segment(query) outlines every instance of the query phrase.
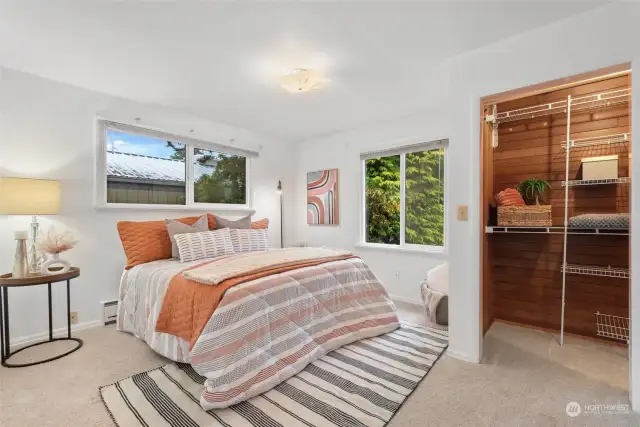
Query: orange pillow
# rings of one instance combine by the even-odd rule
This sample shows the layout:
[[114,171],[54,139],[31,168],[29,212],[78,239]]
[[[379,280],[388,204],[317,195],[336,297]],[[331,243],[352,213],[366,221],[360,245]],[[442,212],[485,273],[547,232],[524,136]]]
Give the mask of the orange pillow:
[[508,188],[495,195],[495,198],[498,206],[521,206],[525,205],[524,200],[519,192],[516,189]]
[[[117,227],[119,234],[127,259],[127,264],[125,268],[127,270],[137,265],[161,259],[167,259],[172,257],[171,244],[164,220],[157,221],[144,221],[140,222],[132,221],[121,221],[117,223]],[[175,219],[178,221],[188,225],[192,225],[201,217],[199,216]],[[209,227],[211,224],[211,215],[209,215]]]
[[267,229],[269,224],[269,220],[268,218],[264,218],[266,219],[259,220],[251,223],[251,228],[254,229]]
[[208,226],[209,230],[215,230],[217,225],[216,226],[216,222],[215,215],[209,213],[207,214],[208,220]]
[[[121,221],[117,223],[117,227],[127,260],[126,270],[140,264],[162,259],[168,259],[172,257],[171,244],[164,220],[157,221]],[[264,229],[268,228],[269,220],[266,218],[252,223],[252,229]],[[188,225],[193,225],[201,216],[178,218],[175,220]],[[211,231],[216,229],[215,215],[207,214],[208,220],[208,227]]]

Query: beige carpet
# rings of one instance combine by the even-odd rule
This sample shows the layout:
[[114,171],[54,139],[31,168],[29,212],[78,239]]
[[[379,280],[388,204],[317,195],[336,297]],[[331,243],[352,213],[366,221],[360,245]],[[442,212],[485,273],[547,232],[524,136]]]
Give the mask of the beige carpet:
[[[639,426],[640,419],[635,416],[619,414],[609,415],[582,414],[576,418],[567,417],[565,410],[567,402],[576,401],[582,404],[628,403],[626,388],[628,369],[624,351],[571,338],[561,350],[548,334],[495,323],[486,338],[486,363],[481,365],[468,364],[445,355],[390,422],[389,427],[482,426],[505,427],[550,426]],[[47,426],[109,426],[113,425],[99,397],[98,387],[167,363],[148,348],[142,341],[109,327],[84,330],[77,335],[85,340],[85,347],[70,356],[50,363],[22,369],[0,368],[0,426],[40,427]],[[420,313],[408,307],[399,306],[401,316],[405,321],[414,322],[421,320]],[[56,343],[34,349],[28,354],[38,357],[53,351],[53,347],[64,345]]]

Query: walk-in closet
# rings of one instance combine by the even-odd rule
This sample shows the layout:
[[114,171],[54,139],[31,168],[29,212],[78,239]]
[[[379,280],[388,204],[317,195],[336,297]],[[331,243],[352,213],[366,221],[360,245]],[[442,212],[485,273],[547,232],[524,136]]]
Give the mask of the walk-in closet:
[[631,71],[621,66],[605,71],[527,88],[487,98],[482,106],[481,131],[483,181],[482,188],[483,241],[482,250],[482,314],[485,333],[496,321],[550,332],[559,348],[569,336],[625,348],[629,338],[630,231],[629,226],[631,159]]

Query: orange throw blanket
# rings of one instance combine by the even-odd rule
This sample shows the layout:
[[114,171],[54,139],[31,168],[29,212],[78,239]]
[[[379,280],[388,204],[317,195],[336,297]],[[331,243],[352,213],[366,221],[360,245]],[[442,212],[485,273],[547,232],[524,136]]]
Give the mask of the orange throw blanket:
[[192,269],[211,263],[223,262],[226,257],[196,265],[174,276],[170,281],[156,325],[156,331],[170,334],[187,340],[192,348],[228,289],[246,282],[264,277],[305,267],[318,265],[334,261],[343,260],[357,257],[351,254],[324,258],[319,260],[309,261],[304,261],[291,265],[272,268],[267,268],[244,275],[235,277],[225,280],[214,286],[200,283],[183,277],[183,272]]

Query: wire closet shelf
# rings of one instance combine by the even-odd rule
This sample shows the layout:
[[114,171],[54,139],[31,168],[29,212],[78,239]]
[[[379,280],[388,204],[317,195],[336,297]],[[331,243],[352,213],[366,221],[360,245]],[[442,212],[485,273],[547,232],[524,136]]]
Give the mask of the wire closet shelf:
[[630,325],[629,318],[618,316],[603,314],[599,312],[594,313],[596,317],[596,334],[599,336],[629,342],[629,337]]
[[[613,144],[627,143],[630,141],[631,133],[621,133],[619,134],[615,134],[593,137],[576,139],[570,140],[569,145],[573,149],[577,149],[596,146],[607,145],[609,146]],[[567,145],[566,141],[562,144],[562,148],[566,150]]]
[[[631,97],[631,90],[626,88],[607,92],[604,92],[577,97],[571,100],[571,110],[573,113],[611,107],[628,103]],[[495,114],[493,121],[498,124],[546,116],[553,114],[567,114],[569,103],[569,99],[542,104],[536,106],[521,108]]]
[[[540,227],[530,227],[514,226],[510,227],[490,226],[486,226],[484,231],[488,234],[557,234],[561,235],[564,234],[564,227],[560,226]],[[629,232],[628,228],[576,228],[570,227],[568,230],[568,234],[573,235],[592,235],[615,236],[628,236]]]
[[572,274],[608,277],[621,278],[630,279],[630,269],[595,266],[589,266],[569,264],[565,264],[561,269],[563,273]]
[[630,177],[620,177],[618,178],[603,179],[583,180],[576,180],[562,181],[562,185],[563,187],[567,186],[571,187],[572,186],[599,185],[618,184],[628,184],[632,181]]
[[[571,139],[571,122],[572,114],[597,108],[607,107],[630,102],[630,89],[625,89],[574,98],[570,94],[567,98],[566,123],[566,135],[564,147],[565,161],[565,180],[561,183],[564,190],[564,227],[562,273],[562,300],[560,325],[560,346],[564,344],[565,313],[567,274],[608,277],[620,279],[630,279],[630,269],[598,266],[590,266],[570,264],[567,260],[569,229],[569,187],[582,185],[625,184],[630,183],[630,178],[626,177],[613,179],[579,180],[570,180],[570,159],[572,147],[576,147],[576,143],[586,146],[598,145],[612,141],[623,142],[628,139],[628,135],[622,134],[611,135],[607,138],[592,138],[579,141]],[[629,318],[606,315],[600,315],[598,310],[596,314],[596,336],[600,336],[625,340],[622,327],[626,324],[626,338],[629,334]]]

